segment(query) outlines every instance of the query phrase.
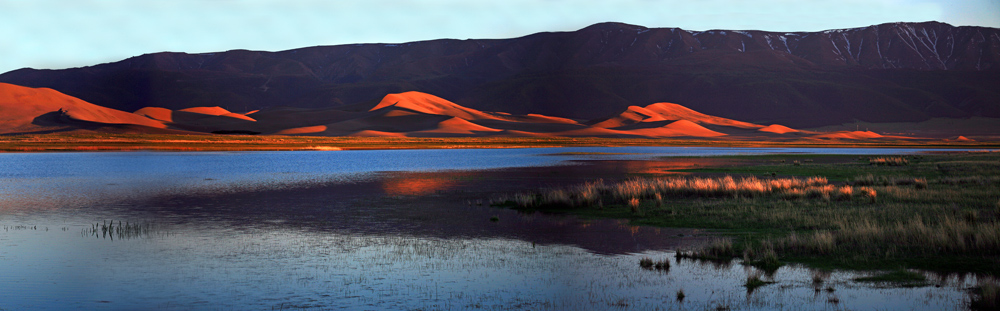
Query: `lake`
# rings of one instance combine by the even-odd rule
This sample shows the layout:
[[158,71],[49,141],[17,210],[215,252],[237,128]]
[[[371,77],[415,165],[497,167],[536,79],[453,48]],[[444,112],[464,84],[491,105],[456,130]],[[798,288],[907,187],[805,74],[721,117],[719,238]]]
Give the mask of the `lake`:
[[[697,156],[784,153],[853,154],[905,154],[931,151],[922,149],[806,148],[583,147],[569,148],[184,153],[146,152],[0,154],[0,310],[122,309],[217,310],[347,309],[352,310],[571,310],[694,310],[728,307],[733,310],[886,309],[963,310],[969,298],[965,289],[978,281],[971,274],[928,275],[934,286],[911,288],[887,288],[850,281],[861,274],[849,271],[820,271],[792,265],[764,277],[777,282],[749,293],[742,285],[747,276],[761,272],[734,262],[673,261],[673,253],[712,241],[714,234],[703,230],[642,227],[615,220],[583,220],[568,216],[521,213],[488,206],[495,194],[576,183],[595,178],[617,178],[656,163],[661,167],[703,165],[697,160],[671,160],[671,156]],[[668,272],[641,269],[637,263],[642,257],[669,258],[673,265]],[[686,297],[678,302],[677,291],[683,291]]]

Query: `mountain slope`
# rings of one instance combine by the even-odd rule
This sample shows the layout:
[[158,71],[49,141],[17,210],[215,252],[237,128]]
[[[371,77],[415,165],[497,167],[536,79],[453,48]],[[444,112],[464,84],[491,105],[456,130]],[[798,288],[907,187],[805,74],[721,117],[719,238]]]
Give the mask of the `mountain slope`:
[[530,113],[578,119],[594,119],[617,113],[629,107],[669,100],[711,115],[763,124],[777,123],[797,127],[813,127],[854,122],[917,122],[937,117],[1000,117],[1000,34],[998,28],[954,27],[940,22],[882,24],[867,27],[816,32],[783,33],[759,31],[691,31],[675,28],[652,28],[616,23],[598,24],[572,32],[540,33],[518,38],[497,40],[438,40],[397,44],[363,44],[313,47],[277,52],[237,50],[207,54],[157,53],[89,67],[58,70],[21,69],[0,75],[0,81],[35,87],[49,87],[93,103],[126,111],[147,107],[178,109],[200,106],[244,111],[272,107],[324,108],[362,103],[386,94],[419,91],[452,99],[461,106],[484,111],[501,111],[522,115]]

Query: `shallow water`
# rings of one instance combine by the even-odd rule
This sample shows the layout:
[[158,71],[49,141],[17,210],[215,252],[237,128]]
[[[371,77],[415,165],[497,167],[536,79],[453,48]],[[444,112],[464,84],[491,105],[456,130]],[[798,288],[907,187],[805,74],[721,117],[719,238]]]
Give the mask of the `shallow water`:
[[[877,154],[920,152],[913,149],[676,148],[634,147],[626,148],[576,148],[367,151],[333,152],[0,154],[0,310],[113,309],[387,309],[575,309],[696,310],[726,306],[734,310],[920,309],[927,310],[963,309],[969,298],[964,289],[977,283],[974,276],[933,276],[934,287],[888,288],[852,282],[857,273],[840,271],[827,274],[800,267],[783,267],[770,277],[777,282],[749,293],[741,284],[756,270],[739,265],[676,260],[668,273],[640,269],[640,257],[671,258],[676,249],[688,249],[712,239],[712,234],[700,230],[637,227],[621,221],[591,221],[556,215],[525,214],[484,206],[481,200],[488,193],[575,182],[646,168],[640,160],[667,155],[707,155],[782,152]],[[94,234],[93,226],[110,220],[142,224],[146,229],[134,234]],[[565,152],[631,153],[622,155],[543,155]],[[824,276],[821,284],[812,283],[813,272]],[[679,289],[687,295],[682,302],[675,299]]]

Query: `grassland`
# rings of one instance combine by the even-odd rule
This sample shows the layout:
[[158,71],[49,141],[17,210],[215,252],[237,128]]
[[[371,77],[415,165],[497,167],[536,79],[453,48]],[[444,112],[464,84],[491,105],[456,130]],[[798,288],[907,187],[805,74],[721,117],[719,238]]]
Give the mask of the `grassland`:
[[583,146],[703,146],[726,147],[934,147],[967,148],[999,147],[1000,143],[994,142],[895,141],[873,141],[869,142],[816,140],[775,142],[761,141],[621,138],[526,137],[459,137],[437,138],[359,137],[270,136],[254,135],[204,135],[78,133],[72,134],[16,135],[0,136],[0,152],[126,151],[144,150],[157,151],[264,151],[287,150],[348,150],[371,149],[426,149],[481,148],[558,147]]
[[584,216],[630,219],[633,223],[669,227],[716,228],[730,237],[703,248],[678,253],[680,257],[727,260],[742,257],[746,263],[771,270],[787,262],[799,262],[821,268],[884,269],[890,270],[912,268],[949,272],[971,272],[1000,276],[1000,153],[974,153],[871,157],[861,156],[779,155],[730,157],[736,165],[688,170],[694,176],[680,177],[639,176],[620,182],[592,181],[578,186],[519,193],[496,199],[496,204],[524,210],[579,214]]

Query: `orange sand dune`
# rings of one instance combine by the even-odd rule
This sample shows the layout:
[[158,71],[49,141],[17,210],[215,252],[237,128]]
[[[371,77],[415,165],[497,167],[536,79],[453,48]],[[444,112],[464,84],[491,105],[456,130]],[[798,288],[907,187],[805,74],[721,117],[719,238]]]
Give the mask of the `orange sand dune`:
[[139,125],[163,129],[203,132],[255,133],[291,135],[412,137],[481,136],[554,137],[604,137],[649,138],[686,137],[736,139],[849,139],[853,140],[876,139],[913,139],[913,137],[885,136],[866,131],[814,132],[799,130],[776,124],[765,126],[707,115],[673,103],[656,103],[643,107],[631,106],[617,115],[584,124],[572,119],[534,114],[520,115],[474,110],[427,93],[411,92],[385,95],[378,104],[363,103],[333,108],[313,109],[278,107],[243,114],[231,112],[221,107],[193,107],[174,111],[157,107],[147,107],[128,113],[93,105],[48,89],[33,89],[0,83],[0,133],[70,130],[96,124]]
[[625,138],[636,137],[640,137],[641,135],[636,134],[623,131],[619,131],[611,129],[593,127],[587,128],[560,132],[551,133],[552,136],[561,137],[559,136],[574,137],[621,137]]
[[551,123],[574,124],[580,124],[577,121],[570,119],[565,118],[548,116],[537,114],[528,114],[523,117],[523,121],[528,122]]
[[620,114],[593,124],[594,127],[607,128],[613,128],[620,127],[642,122],[670,121],[675,120],[688,120],[696,123],[728,126],[749,129],[763,128],[765,126],[718,117],[708,115],[695,111],[681,105],[670,103],[655,103],[645,107],[629,106],[625,111]]
[[501,130],[486,127],[475,124],[463,119],[454,117],[438,123],[436,128],[432,129],[415,132],[407,136],[427,134],[450,134],[473,135],[492,132],[500,132]]
[[153,128],[167,128],[162,122],[123,111],[98,106],[47,88],[29,88],[0,82],[0,133],[14,133],[76,128],[85,124],[92,125],[138,125]]
[[144,107],[132,113],[152,119],[164,122],[173,122],[173,111],[169,109],[158,107]]
[[794,129],[781,125],[777,124],[774,124],[758,129],[758,131],[778,134],[782,134],[800,132],[799,130]]
[[467,108],[433,95],[413,91],[403,93],[386,95],[381,102],[368,111],[374,111],[391,107],[407,109],[413,111],[427,114],[452,116],[461,118],[467,120],[494,119],[500,118],[474,109]]
[[370,130],[400,133],[435,129],[439,127],[439,123],[454,118],[449,116],[420,113],[399,113],[400,108],[388,107],[371,112],[364,117],[352,119],[336,123],[326,124],[329,130],[353,132],[366,130]]
[[[193,120],[203,120],[203,118],[197,116],[213,117],[225,117],[257,122],[256,120],[243,114],[233,113],[229,112],[222,108],[218,107],[197,107],[182,109],[174,111],[165,108],[155,107],[145,107],[134,112],[134,114],[147,117],[156,120],[170,123],[177,122],[181,123]],[[178,115],[186,116],[179,119],[174,117]]]
[[843,131],[839,132],[833,132],[827,133],[811,136],[813,138],[840,139],[852,139],[857,140],[877,138],[881,138],[885,136],[869,131]]
[[368,130],[360,131],[347,135],[347,136],[364,137],[406,137],[404,134],[400,133],[384,132],[380,131]]
[[293,135],[312,134],[316,134],[321,133],[327,131],[327,126],[323,125],[319,125],[315,126],[311,126],[294,128],[285,129],[272,133],[278,135]]
[[507,137],[553,137],[554,135],[547,133],[542,133],[530,132],[514,130],[504,130],[495,134],[496,136]]
[[665,126],[652,128],[643,128],[624,131],[623,132],[636,134],[637,135],[651,137],[715,137],[728,135],[727,134],[714,131],[708,129],[691,121],[685,120],[680,120],[671,123]]
[[179,111],[195,113],[204,114],[209,115],[220,116],[233,113],[225,109],[217,106],[213,107],[194,107],[177,110]]
[[256,122],[256,120],[243,114],[235,113],[227,113],[219,116],[227,117],[252,121]]

